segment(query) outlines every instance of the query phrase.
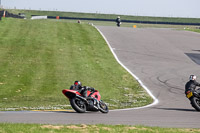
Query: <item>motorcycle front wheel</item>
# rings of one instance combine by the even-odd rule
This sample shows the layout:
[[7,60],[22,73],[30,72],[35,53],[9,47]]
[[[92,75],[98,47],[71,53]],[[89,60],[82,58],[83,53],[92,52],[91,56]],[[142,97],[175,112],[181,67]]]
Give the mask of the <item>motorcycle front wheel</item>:
[[192,107],[193,107],[198,111],[200,111],[200,99],[196,97],[192,97],[194,98],[191,98],[191,103]]
[[109,112],[108,107],[103,101],[99,101],[99,108],[100,112],[104,113],[108,113]]
[[70,103],[72,107],[76,112],[81,113],[85,113],[86,111],[86,103],[82,100],[78,98],[72,98],[74,99],[70,99]]

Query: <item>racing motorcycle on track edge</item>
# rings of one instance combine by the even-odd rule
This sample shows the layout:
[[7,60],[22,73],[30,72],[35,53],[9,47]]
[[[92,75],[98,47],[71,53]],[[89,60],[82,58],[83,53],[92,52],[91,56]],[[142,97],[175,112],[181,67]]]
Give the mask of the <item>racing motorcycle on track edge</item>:
[[87,111],[99,111],[103,113],[107,113],[109,112],[108,107],[101,99],[101,97],[99,91],[95,90],[93,91],[87,90],[87,95],[88,95],[87,99],[80,94],[77,90],[64,89],[63,91],[62,89],[62,92],[69,100],[72,107],[76,112],[81,113],[85,113]]
[[186,97],[190,100],[192,107],[193,107],[198,111],[200,111],[200,88],[192,90],[190,90],[186,92]]

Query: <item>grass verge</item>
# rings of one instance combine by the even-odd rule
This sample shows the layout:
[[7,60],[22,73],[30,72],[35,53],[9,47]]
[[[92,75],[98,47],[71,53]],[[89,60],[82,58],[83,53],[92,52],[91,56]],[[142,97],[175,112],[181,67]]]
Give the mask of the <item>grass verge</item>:
[[189,31],[200,33],[200,29],[186,29]]
[[141,87],[131,75],[127,72],[117,63],[104,40],[95,28],[90,25],[86,24],[68,23],[64,21],[36,20],[22,20],[18,19],[4,18],[0,23],[0,93],[0,110],[14,110],[47,109],[63,109],[67,108],[68,101],[61,92],[62,89],[67,89],[76,80],[82,81],[83,85],[86,85],[94,87],[100,91],[103,100],[108,104],[110,109],[125,108],[143,106],[152,103],[152,99]]
[[80,133],[84,132],[91,133],[111,133],[115,132],[126,133],[156,133],[199,133],[200,131],[200,129],[178,128],[170,128],[150,127],[138,126],[118,125],[83,125],[85,124],[79,125],[51,125],[31,124],[14,124],[0,123],[0,132],[5,133],[10,133],[17,132],[24,133],[22,132],[39,133],[50,133],[48,132],[55,133],[61,133],[65,132],[70,133]]

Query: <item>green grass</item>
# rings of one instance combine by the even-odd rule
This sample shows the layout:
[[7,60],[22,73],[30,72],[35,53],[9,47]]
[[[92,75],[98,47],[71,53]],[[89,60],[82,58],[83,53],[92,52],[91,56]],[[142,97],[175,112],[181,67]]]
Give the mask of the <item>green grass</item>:
[[61,93],[62,89],[67,89],[76,80],[80,80],[85,85],[94,87],[100,91],[103,100],[108,104],[110,109],[125,108],[143,106],[152,103],[153,100],[148,95],[129,73],[124,70],[116,61],[110,51],[106,43],[95,28],[87,24],[68,23],[64,21],[38,20],[27,20],[4,18],[0,23],[0,93],[0,110],[19,110],[42,109],[52,109],[56,108],[64,110],[69,103],[66,97]]
[[0,132],[3,133],[12,133],[16,132],[25,133],[29,132],[30,133],[50,133],[48,132],[55,133],[61,133],[65,132],[70,133],[84,133],[82,132],[92,133],[134,133],[132,132],[137,133],[199,133],[200,131],[200,129],[178,128],[168,128],[150,127],[138,126],[118,125],[100,125],[102,124],[96,125],[83,125],[85,124],[79,125],[56,125],[28,124],[14,124],[0,123]]
[[186,29],[189,31],[200,33],[200,29]]

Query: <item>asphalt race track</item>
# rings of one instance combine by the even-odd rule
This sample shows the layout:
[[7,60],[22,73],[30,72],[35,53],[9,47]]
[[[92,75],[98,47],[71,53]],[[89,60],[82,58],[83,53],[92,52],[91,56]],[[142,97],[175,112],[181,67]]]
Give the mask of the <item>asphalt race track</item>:
[[27,123],[59,124],[117,124],[140,125],[152,126],[169,127],[196,128],[200,128],[200,112],[195,111],[191,106],[189,100],[185,97],[184,90],[184,86],[187,81],[190,74],[194,74],[200,77],[200,34],[191,32],[171,29],[154,29],[150,28],[144,29],[137,29],[131,28],[98,26],[98,28],[104,35],[107,39],[118,58],[125,66],[141,80],[159,101],[159,103],[153,106],[147,108],[111,111],[107,114],[91,112],[80,114],[69,111],[45,112],[35,112],[31,111],[17,112],[0,112],[0,122]]

